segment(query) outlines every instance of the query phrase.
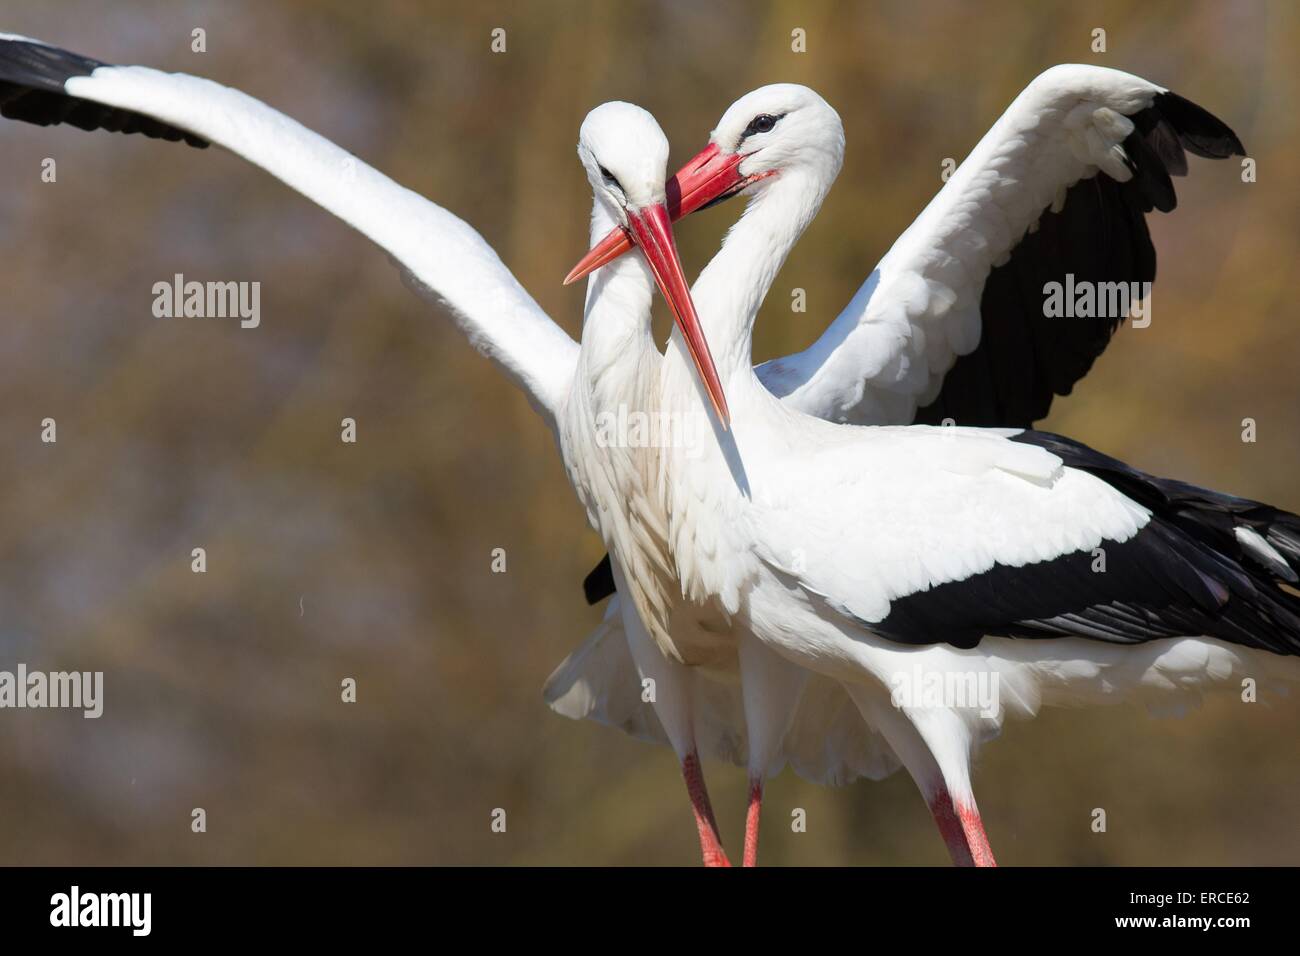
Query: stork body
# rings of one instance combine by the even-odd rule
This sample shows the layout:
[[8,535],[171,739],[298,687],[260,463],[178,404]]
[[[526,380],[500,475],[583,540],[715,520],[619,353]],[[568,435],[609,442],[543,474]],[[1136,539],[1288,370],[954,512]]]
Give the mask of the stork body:
[[[728,865],[704,781],[693,731],[691,676],[675,659],[667,622],[676,581],[667,549],[667,518],[658,479],[663,445],[653,435],[631,438],[601,427],[603,421],[658,406],[662,357],[654,342],[650,317],[655,275],[643,257],[629,256],[595,271],[589,283],[586,314],[574,382],[561,407],[557,435],[566,469],[592,524],[610,549],[613,573],[627,601],[619,604],[620,623],[640,678],[654,681],[653,709],[678,757],[690,797],[705,865]],[[668,144],[649,113],[632,106],[635,122],[603,123],[604,128],[588,130],[592,117],[585,123],[583,140],[593,139],[589,174],[597,194],[591,220],[592,242],[620,225],[612,214],[616,206],[599,198],[608,161],[594,162],[599,149],[645,153],[646,168],[638,178],[647,195],[637,197],[644,204],[662,203]],[[629,127],[652,125],[654,134],[642,129],[641,143],[629,136]],[[620,192],[629,179],[626,173],[617,179]],[[605,111],[627,104],[606,104]]]
[[[1198,691],[1258,672],[1294,680],[1300,643],[1300,601],[1280,588],[1300,562],[1300,520],[1272,508],[1141,474],[1073,442],[1032,432],[951,427],[857,427],[829,423],[805,411],[841,419],[906,413],[941,399],[945,372],[980,339],[962,339],[962,329],[979,315],[979,279],[1010,256],[1016,241],[1073,183],[1047,188],[1029,150],[1051,136],[1053,118],[1075,146],[1052,153],[1073,176],[1101,170],[1163,196],[1163,180],[1126,164],[1115,150],[1140,127],[1124,115],[1159,108],[1166,91],[1126,74],[1071,67],[1032,87],[992,132],[954,178],[961,186],[1000,195],[988,170],[1019,170],[1018,188],[997,207],[1002,228],[978,246],[987,263],[980,274],[956,255],[972,244],[969,200],[945,204],[943,194],[922,214],[817,346],[756,375],[748,352],[753,319],[772,278],[821,198],[800,179],[807,169],[780,166],[756,185],[746,213],[694,287],[732,407],[732,428],[702,454],[675,456],[671,539],[685,595],[734,621],[742,642],[839,681],[917,781],[959,862],[992,863],[970,783],[970,761],[979,742],[997,731],[1007,713],[1033,714],[1042,703],[1064,704]],[[779,734],[799,698],[768,664],[750,669],[741,653],[741,683],[767,706],[746,707],[746,722]],[[1002,689],[993,710],[897,695],[912,673],[937,676],[944,687],[971,676]],[[755,124],[751,114],[790,118],[803,108],[799,90],[776,91],[775,107],[740,101],[714,133],[715,143]],[[671,342],[664,363],[664,401],[699,404],[676,345]],[[1167,140],[1142,156],[1174,161]],[[762,138],[747,156],[771,168]],[[1181,135],[1182,144],[1199,146],[1204,126]],[[1090,570],[1099,549],[1110,557],[1104,574]],[[1163,137],[1162,116],[1146,128]],[[1235,137],[1214,151],[1231,152]]]
[[[834,678],[820,683],[813,700],[836,695],[836,679],[870,725],[889,742],[877,771],[899,758],[922,788],[956,862],[992,863],[962,760],[1002,719],[950,722],[892,707],[886,678],[899,674],[860,651],[876,622],[812,603],[797,614],[809,550],[820,554],[859,519],[883,517],[846,498],[841,515],[817,510],[818,503],[835,501],[835,487],[809,482],[806,513],[787,501],[795,528],[784,547],[761,557],[763,537],[734,538],[732,551],[718,544],[737,528],[759,535],[760,515],[779,515],[758,491],[792,462],[812,461],[824,483],[873,474],[868,459],[819,450],[842,441],[835,429],[825,434],[791,408],[836,421],[895,422],[949,418],[981,424],[1028,424],[1085,372],[1124,316],[1114,314],[1051,329],[1020,292],[1073,272],[1096,281],[1150,281],[1155,259],[1142,214],[1175,204],[1169,176],[1188,171],[1182,148],[1216,158],[1242,151],[1231,131],[1198,107],[1135,76],[1091,67],[1058,67],[1042,75],[1021,95],[874,272],[826,334],[806,352],[750,370],[749,335],[753,316],[790,247],[815,213],[839,166],[839,119],[810,90],[770,87],[743,98],[724,116],[707,150],[682,169],[698,182],[736,168],[727,192],[751,191],[751,205],[695,288],[736,414],[734,435],[718,435],[724,451],[709,466],[694,456],[674,462],[673,544],[686,592],[707,617],[740,620],[736,633],[752,783],[750,845],[765,766],[793,753],[801,714],[811,697],[765,650]],[[891,477],[922,495],[929,468],[941,467],[943,447],[913,435],[888,453],[926,463]],[[990,454],[989,435],[943,434],[958,471]],[[693,393],[671,345],[665,365],[665,398],[692,407]],[[987,507],[969,485],[932,491],[942,505]],[[1142,687],[1148,672],[1135,652],[1115,660],[1132,687]],[[938,518],[923,516],[886,534],[938,536]],[[807,133],[777,138],[789,120],[830,130],[810,152]],[[1052,651],[1086,670],[1092,648],[1063,640]],[[918,585],[892,584],[876,596],[883,603],[934,583],[922,573]],[[870,593],[868,582],[849,577],[836,601]],[[926,673],[946,674],[940,653],[914,659]],[[835,643],[847,619],[860,631],[844,646]],[[1023,447],[997,451],[997,456],[1033,459]],[[1222,677],[1223,655],[1206,655],[1215,673]],[[819,617],[832,633],[821,633],[802,613]],[[1018,375],[989,375],[1016,362]],[[1291,571],[1284,560],[1273,568],[1284,580]],[[593,255],[616,254],[609,239]],[[1037,709],[1037,690],[1019,710]],[[914,563],[927,555],[902,549]],[[1058,507],[1074,507],[1062,491]],[[1040,458],[1040,478],[1052,471]],[[1007,685],[1024,684],[1022,670]]]

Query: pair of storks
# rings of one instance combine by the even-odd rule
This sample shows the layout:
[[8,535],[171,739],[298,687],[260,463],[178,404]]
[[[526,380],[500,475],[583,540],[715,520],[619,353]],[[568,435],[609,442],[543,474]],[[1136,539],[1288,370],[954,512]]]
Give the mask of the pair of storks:
[[[682,762],[706,863],[726,863],[699,765],[701,753],[746,764],[751,782],[744,862],[755,863],[763,781],[787,762],[810,779],[843,781],[906,767],[925,797],[956,863],[993,863],[969,779],[974,750],[1011,714],[1031,715],[1043,704],[1097,703],[1237,687],[1244,678],[1297,678],[1300,601],[1290,589],[1300,565],[1300,519],[1266,505],[1146,474],[1064,437],[1028,430],[1090,367],[1125,316],[1051,317],[1043,303],[1049,283],[1150,283],[1156,268],[1144,214],[1174,209],[1173,176],[1187,173],[1186,152],[1215,159],[1244,153],[1233,131],[1195,104],[1133,75],[1084,65],[1051,68],[1023,91],[874,270],[846,308],[808,350],[752,367],[750,341],[756,309],[841,168],[844,140],[840,118],[813,90],[783,83],[751,92],[727,109],[704,150],[665,183],[668,145],[652,116],[627,104],[605,104],[587,116],[578,149],[595,194],[591,251],[568,278],[591,274],[581,345],[553,324],[470,226],[261,103],[203,78],[104,64],[30,39],[0,36],[0,113],[14,119],[221,145],[261,167],[370,237],[526,392],[556,435],[574,487],[611,553],[584,584],[591,602],[615,595],[598,630],[553,674],[545,692],[554,709],[672,744]],[[743,193],[746,212],[691,290],[687,287],[669,221]],[[706,422],[692,440],[598,441],[597,418],[627,408]],[[648,319],[655,284],[668,299],[678,326],[661,354]],[[994,707],[963,692],[992,687]],[[919,692],[933,678],[940,696]]]

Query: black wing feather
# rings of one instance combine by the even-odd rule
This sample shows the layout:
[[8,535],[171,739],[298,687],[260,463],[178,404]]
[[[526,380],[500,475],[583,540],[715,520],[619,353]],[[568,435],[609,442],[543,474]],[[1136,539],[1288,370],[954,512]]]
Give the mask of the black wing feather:
[[607,553],[586,577],[583,582],[584,593],[588,605],[594,605],[616,593],[616,587],[613,577],[610,557]]
[[1203,635],[1284,655],[1300,655],[1300,597],[1281,586],[1290,579],[1279,576],[1278,569],[1242,547],[1235,529],[1249,528],[1293,560],[1300,558],[1300,517],[1261,503],[1150,475],[1069,439],[1048,433],[1027,431],[1012,439],[1042,447],[1061,457],[1067,466],[1090,472],[1152,511],[1150,522],[1128,542],[1104,542],[1104,571],[1092,551],[1082,551],[1019,567],[1000,565],[964,580],[947,583],[894,600],[884,621],[865,625],[885,637],[904,644],[946,643],[973,648],[986,635],[1037,639],[1075,637],[1118,643],[1138,643],[1160,638]]
[[[1057,318],[1043,316],[1043,287],[1073,273],[1076,282],[1152,282],[1157,262],[1144,214],[1154,209],[1169,213],[1177,204],[1171,177],[1187,174],[1186,150],[1205,158],[1222,159],[1245,151],[1232,129],[1204,109],[1172,92],[1157,93],[1151,106],[1130,116],[1136,127],[1122,145],[1135,176],[1122,185],[1103,172],[1070,187],[1060,212],[1044,211],[1036,231],[1027,233],[1005,264],[990,271],[981,299],[981,341],[975,350],[957,359],[933,402],[916,412],[916,424],[941,424],[945,418],[970,426],[1030,427],[1047,414],[1055,395],[1067,395],[1106,347],[1123,317]],[[1023,343],[1026,328],[1033,343],[1032,357],[1026,357]]]
[[208,147],[208,142],[188,132],[136,112],[105,106],[68,95],[65,91],[66,81],[73,77],[90,75],[96,69],[110,65],[72,52],[30,40],[0,38],[0,116],[44,126],[66,123],[86,131],[101,129],[124,133],[139,133],[149,137],[172,141],[181,141],[198,148]]

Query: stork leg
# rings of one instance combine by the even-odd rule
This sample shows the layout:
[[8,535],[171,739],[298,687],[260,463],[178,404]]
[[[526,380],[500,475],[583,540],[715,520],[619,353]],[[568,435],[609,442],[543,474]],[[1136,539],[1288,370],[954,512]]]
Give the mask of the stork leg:
[[997,865],[978,810],[972,800],[969,804],[952,799],[944,783],[940,782],[932,788],[932,794],[928,800],[930,809],[955,866],[993,867]]
[[[704,779],[695,738],[693,704],[693,675],[687,667],[666,657],[654,642],[630,601],[623,601],[622,613],[627,644],[644,688],[653,688],[649,699],[662,727],[680,762],[698,833],[704,865],[730,867],[730,863],[725,854]],[[618,561],[611,559],[611,569],[619,595],[631,594]]]
[[691,751],[682,761],[682,772],[691,802],[699,837],[704,867],[727,867],[731,865],[722,846],[720,835],[707,790],[697,752]]
[[757,867],[758,840],[763,790],[763,783],[761,779],[751,779],[750,786],[744,845],[743,867]]
[[748,745],[749,798],[744,847],[743,866],[757,866],[759,828],[765,779],[777,763],[806,684],[807,672],[792,664],[750,635],[740,637],[737,650]]
[[[928,805],[954,864],[958,866],[997,866],[971,791],[969,762],[966,756],[949,748],[934,745],[943,740],[943,714],[937,711],[921,714],[926,720],[919,725],[883,697],[858,684],[844,683],[845,687],[866,721],[883,735],[913,779]],[[966,796],[952,797],[953,790]]]

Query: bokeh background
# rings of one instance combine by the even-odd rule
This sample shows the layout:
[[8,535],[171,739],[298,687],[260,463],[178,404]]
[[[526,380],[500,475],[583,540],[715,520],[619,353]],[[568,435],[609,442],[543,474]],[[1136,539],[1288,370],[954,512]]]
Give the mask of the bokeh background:
[[[582,601],[579,581],[602,551],[566,483],[550,436],[523,399],[439,314],[406,290],[383,255],[328,215],[229,154],[128,137],[0,123],[0,449],[0,668],[105,670],[106,714],[96,722],[73,712],[0,711],[0,863],[693,864],[699,859],[688,807],[671,752],[550,714],[539,696],[545,676],[599,619]],[[1179,91],[1229,121],[1258,163],[1258,183],[1242,184],[1236,165],[1194,160],[1176,212],[1151,222],[1161,260],[1151,328],[1126,331],[1046,424],[1145,468],[1300,510],[1300,312],[1294,293],[1300,234],[1297,104],[1300,9],[1288,2],[833,3],[559,2],[118,2],[2,0],[0,26],[106,60],[203,74],[261,97],[474,224],[558,322],[577,335],[583,292],[558,283],[585,245],[590,195],[573,150],[585,111],[616,97],[649,107],[674,142],[673,164],[696,152],[726,105],[751,87],[784,79],[813,85],[842,113],[849,140],[845,168],[822,213],[785,266],[758,326],[759,359],[811,342],[938,187],[942,159],[963,157],[1021,88],[1045,66],[1073,60],[1128,69]],[[1047,713],[986,748],[975,781],[991,841],[1003,864],[1280,864],[1300,862],[1300,699],[1265,706],[1218,700],[1181,720],[1155,720],[1135,709]],[[824,790],[785,773],[769,787],[763,862],[777,864],[942,864],[948,857],[907,777]],[[151,317],[152,284],[179,271],[188,278],[262,281],[262,326]],[[743,770],[707,766],[729,847],[738,848],[745,800]],[[680,229],[688,270],[700,269],[739,209],[728,205]],[[807,289],[809,312],[791,316],[789,288]],[[338,441],[342,416],[359,421],[357,445]],[[39,422],[57,419],[57,445],[39,442]],[[807,809],[808,833],[790,833],[792,807]],[[340,680],[357,678],[358,703],[340,702]],[[1092,807],[1108,810],[1108,833],[1090,832]],[[507,549],[508,573],[490,573],[491,549]],[[507,53],[489,52],[492,28],[507,29]],[[194,546],[207,548],[208,573],[190,572]],[[207,810],[208,832],[190,832],[191,808]],[[1093,28],[1107,29],[1108,53],[1089,51]],[[807,30],[807,53],[790,52],[792,28]],[[1258,442],[1240,441],[1242,418],[1258,421]],[[57,159],[57,183],[40,182],[43,158]],[[193,28],[207,30],[207,53],[190,52]],[[495,807],[508,810],[505,835],[488,827]]]

